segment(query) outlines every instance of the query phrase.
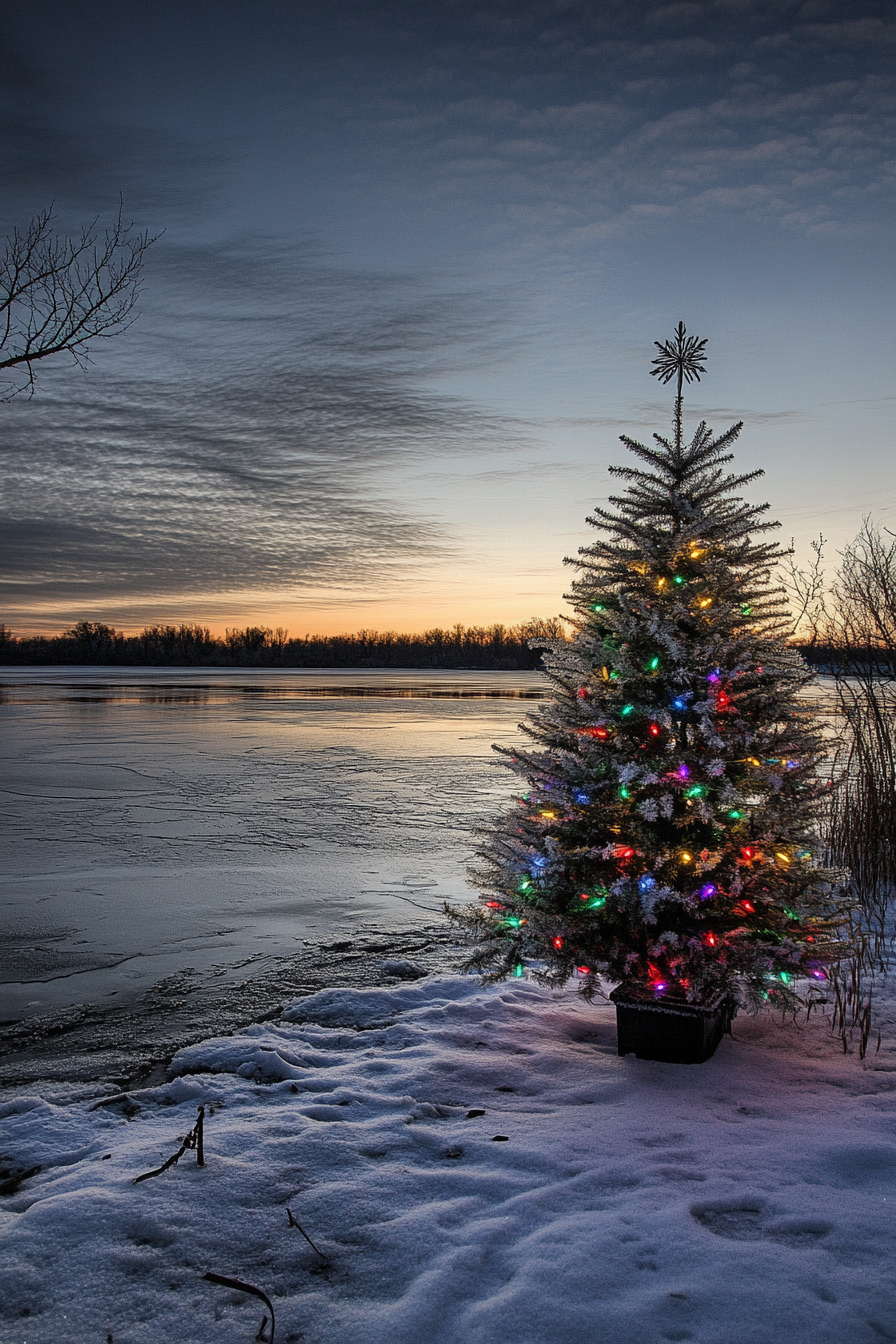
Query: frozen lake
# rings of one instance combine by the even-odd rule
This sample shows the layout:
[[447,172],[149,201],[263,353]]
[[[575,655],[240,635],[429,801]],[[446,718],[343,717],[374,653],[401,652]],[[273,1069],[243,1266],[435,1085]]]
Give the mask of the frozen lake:
[[436,918],[444,900],[471,899],[464,882],[472,822],[509,799],[514,781],[489,748],[492,741],[513,742],[518,722],[545,685],[537,673],[49,667],[3,669],[0,678],[3,726],[4,852],[2,887],[4,932],[2,1017],[8,1021],[88,1003],[116,1005],[143,995],[153,983],[190,967],[203,974],[228,975],[241,965],[254,972],[303,946],[372,929],[405,929]]

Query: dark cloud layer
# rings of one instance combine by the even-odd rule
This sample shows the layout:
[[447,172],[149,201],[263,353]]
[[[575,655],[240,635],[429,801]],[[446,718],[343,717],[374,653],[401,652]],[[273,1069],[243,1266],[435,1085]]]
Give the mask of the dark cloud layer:
[[453,201],[490,215],[497,231],[531,246],[547,237],[568,247],[672,222],[749,218],[805,231],[838,229],[885,218],[892,205],[896,119],[896,11],[890,2],[858,0],[848,6],[835,0],[716,0],[674,4],[492,0],[484,4],[344,6],[346,45],[324,67],[354,81],[351,99],[331,95],[315,128],[323,138],[350,127],[357,143],[357,161],[367,156],[378,179],[406,190],[410,176],[421,199],[450,210]]
[[510,443],[511,426],[425,384],[436,360],[442,370],[459,367],[500,337],[503,315],[474,295],[434,291],[408,277],[388,278],[328,269],[307,256],[245,240],[226,248],[161,248],[155,269],[154,294],[122,371],[63,372],[48,377],[38,398],[6,406],[3,458],[8,498],[4,556],[9,601],[67,602],[255,589],[275,591],[383,583],[444,553],[451,544],[443,526],[404,507],[390,492],[389,470],[412,459],[454,457],[473,446]]

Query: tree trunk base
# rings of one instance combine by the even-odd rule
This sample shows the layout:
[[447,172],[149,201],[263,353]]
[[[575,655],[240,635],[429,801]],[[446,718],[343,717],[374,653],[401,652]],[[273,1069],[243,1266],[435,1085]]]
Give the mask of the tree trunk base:
[[713,1055],[723,1035],[730,1034],[732,1020],[736,1010],[730,999],[722,995],[702,1004],[658,996],[640,986],[624,982],[611,992],[610,999],[616,1005],[618,1048],[619,1056],[635,1054],[637,1058],[682,1064],[703,1063]]

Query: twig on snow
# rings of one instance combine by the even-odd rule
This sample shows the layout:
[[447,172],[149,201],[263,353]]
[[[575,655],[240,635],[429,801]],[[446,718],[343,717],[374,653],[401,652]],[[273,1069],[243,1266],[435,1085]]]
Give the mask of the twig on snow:
[[[204,1280],[235,1290],[251,1294],[263,1301],[270,1313],[271,1319],[271,1330],[269,1344],[274,1344],[275,1319],[273,1306],[267,1294],[258,1287],[239,1280],[212,1272],[203,1275]],[[263,1340],[264,1334],[265,1318],[256,1336],[256,1340]]]
[[200,1105],[196,1124],[183,1141],[179,1150],[159,1167],[144,1173],[135,1178],[132,1183],[136,1184],[161,1174],[176,1164],[183,1155],[189,1150],[195,1149],[197,1156],[197,1166],[204,1167],[203,1127],[205,1107]]
[[290,1227],[295,1227],[312,1248],[319,1257],[327,1263],[329,1258],[319,1250],[301,1226],[294,1217],[291,1210],[287,1206],[286,1210],[288,1217]]

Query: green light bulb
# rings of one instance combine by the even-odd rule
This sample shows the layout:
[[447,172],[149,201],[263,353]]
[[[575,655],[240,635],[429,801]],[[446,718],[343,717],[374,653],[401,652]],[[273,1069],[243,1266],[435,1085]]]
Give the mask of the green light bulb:
[[625,716],[631,713],[635,708],[633,704],[628,704],[622,708],[621,712],[621,716]]
[[620,797],[625,800],[630,800],[630,794],[626,786],[622,785],[619,790]]
[[743,814],[740,810],[731,810],[728,814],[728,818],[736,820],[742,818]]

